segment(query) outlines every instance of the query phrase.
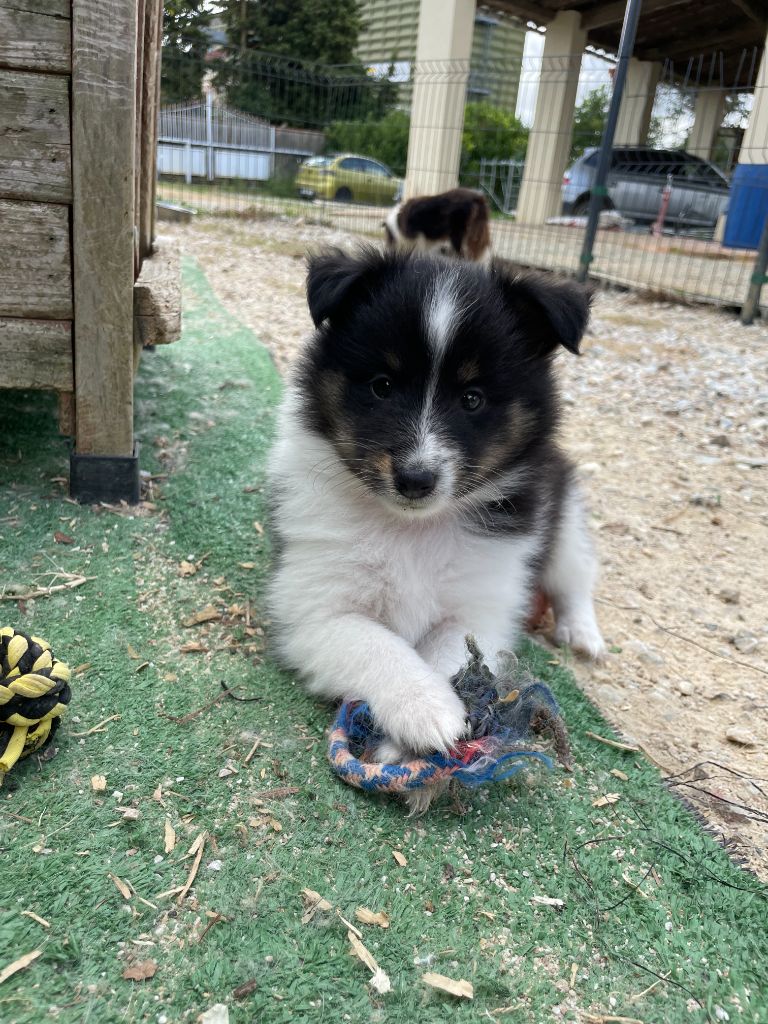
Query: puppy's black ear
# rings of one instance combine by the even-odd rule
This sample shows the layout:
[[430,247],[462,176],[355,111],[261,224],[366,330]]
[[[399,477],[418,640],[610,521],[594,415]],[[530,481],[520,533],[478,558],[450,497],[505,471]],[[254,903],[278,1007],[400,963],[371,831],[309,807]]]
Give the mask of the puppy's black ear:
[[503,293],[505,303],[515,318],[521,321],[537,354],[541,356],[550,355],[559,344],[575,354],[579,355],[579,346],[588,322],[592,295],[590,291],[571,280],[535,274],[522,274],[518,276],[511,276],[496,265],[494,271]]
[[372,281],[376,276],[376,271],[383,267],[384,259],[374,248],[363,248],[353,255],[338,248],[330,248],[309,257],[308,272],[306,286],[309,310],[316,328],[324,321],[338,318]]

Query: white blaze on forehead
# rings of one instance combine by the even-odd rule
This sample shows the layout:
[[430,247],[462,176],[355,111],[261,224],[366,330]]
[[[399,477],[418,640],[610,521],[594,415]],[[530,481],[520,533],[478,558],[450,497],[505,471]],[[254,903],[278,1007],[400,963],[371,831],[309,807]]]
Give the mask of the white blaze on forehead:
[[455,333],[459,312],[456,274],[447,272],[437,280],[431,297],[426,306],[426,320],[425,327],[429,346],[438,362]]

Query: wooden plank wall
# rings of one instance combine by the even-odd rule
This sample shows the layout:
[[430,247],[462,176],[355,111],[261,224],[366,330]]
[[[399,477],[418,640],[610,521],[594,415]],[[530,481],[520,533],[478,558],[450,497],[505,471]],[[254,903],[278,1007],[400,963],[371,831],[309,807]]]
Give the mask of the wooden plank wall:
[[72,325],[73,314],[70,231],[70,206],[72,198],[70,122],[71,25],[69,0],[0,0],[0,221],[3,252],[0,262],[0,360],[3,367],[1,386],[47,388],[71,393],[73,386]]

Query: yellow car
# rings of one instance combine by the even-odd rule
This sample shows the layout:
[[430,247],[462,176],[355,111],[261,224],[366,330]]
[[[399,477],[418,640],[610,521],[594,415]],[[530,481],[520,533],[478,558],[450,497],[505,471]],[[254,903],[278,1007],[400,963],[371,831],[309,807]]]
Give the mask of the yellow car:
[[378,204],[390,204],[402,198],[403,180],[397,177],[383,164],[370,158],[353,154],[340,154],[333,156],[315,156],[307,159],[300,166],[295,183],[299,196],[309,199],[320,198],[348,202],[356,201]]

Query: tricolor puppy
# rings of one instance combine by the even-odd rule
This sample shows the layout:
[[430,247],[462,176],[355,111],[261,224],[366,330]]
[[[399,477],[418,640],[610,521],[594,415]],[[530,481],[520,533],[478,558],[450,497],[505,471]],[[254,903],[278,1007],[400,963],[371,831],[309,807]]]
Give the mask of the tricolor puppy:
[[403,251],[435,251],[488,265],[491,259],[491,244],[487,201],[481,193],[465,188],[457,188],[437,195],[416,197],[392,209],[387,216],[384,226],[388,246]]
[[464,635],[473,633],[493,669],[495,653],[515,644],[539,586],[549,595],[557,618],[556,639],[596,657],[604,648],[591,601],[596,569],[579,492],[570,466],[556,443],[558,404],[551,362],[561,347],[576,354],[588,317],[588,299],[579,287],[534,276],[511,278],[495,265],[490,271],[460,261],[364,250],[354,256],[335,250],[311,258],[307,286],[310,312],[317,328],[299,359],[285,393],[269,469],[278,555],[268,601],[283,661],[303,675],[312,693],[367,701],[390,740],[388,756],[449,748],[465,729],[464,708],[448,682],[466,659]]

